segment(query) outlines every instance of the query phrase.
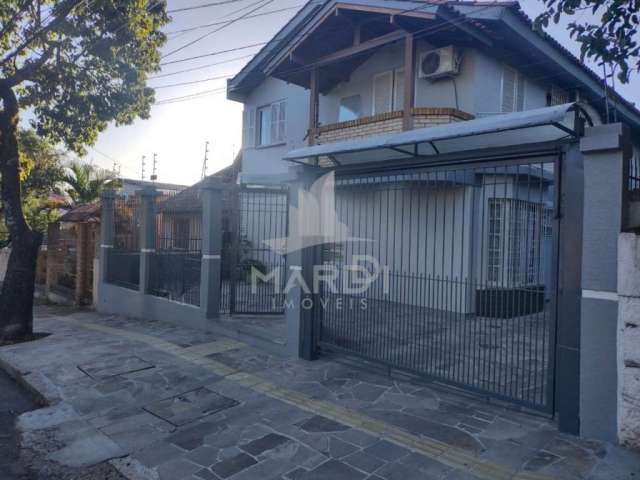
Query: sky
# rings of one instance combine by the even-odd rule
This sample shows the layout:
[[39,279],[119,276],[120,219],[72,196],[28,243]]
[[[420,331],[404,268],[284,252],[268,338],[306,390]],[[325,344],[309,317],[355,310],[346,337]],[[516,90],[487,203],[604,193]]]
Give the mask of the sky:
[[[240,70],[261,47],[255,47],[177,63],[165,64],[148,84],[156,89],[156,102],[151,111],[151,119],[139,120],[128,126],[109,126],[100,136],[95,146],[89,149],[85,159],[105,168],[112,169],[115,162],[119,166],[121,177],[140,179],[142,174],[142,157],[145,156],[145,178],[149,179],[153,169],[153,155],[157,154],[157,169],[158,181],[190,185],[201,179],[205,150],[205,142],[209,141],[208,174],[212,173],[230,164],[235,154],[241,147],[242,105],[226,99],[225,87],[226,79],[218,77],[231,76]],[[302,6],[306,0],[239,0],[226,4],[171,13],[172,21],[163,29],[168,35],[168,41],[162,50],[164,63],[268,41]],[[574,53],[579,52],[579,45],[569,37],[565,22],[550,26],[548,32]],[[640,76],[635,72],[629,85],[617,85],[618,91],[629,100],[640,104]],[[267,14],[235,22],[220,29],[222,25],[203,27],[186,33],[181,30],[230,20],[250,12]],[[532,19],[543,10],[542,0],[521,0],[521,7]],[[210,0],[168,0],[168,10],[214,3]],[[577,18],[587,20],[589,12],[583,11]],[[183,70],[199,68],[190,72],[176,73]],[[171,85],[186,82],[197,82],[187,85]]]

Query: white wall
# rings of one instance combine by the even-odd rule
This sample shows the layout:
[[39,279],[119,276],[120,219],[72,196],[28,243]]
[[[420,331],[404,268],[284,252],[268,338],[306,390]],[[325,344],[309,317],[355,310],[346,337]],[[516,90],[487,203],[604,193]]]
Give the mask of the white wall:
[[[305,145],[304,139],[308,126],[308,114],[309,92],[302,88],[274,78],[268,78],[248,96],[245,102],[245,109],[256,109],[280,100],[286,100],[286,123],[285,132],[286,142],[277,145],[261,147],[254,147],[255,141],[243,137],[242,177],[276,174],[286,174],[290,165],[282,161],[282,156],[288,151]],[[246,129],[243,128],[244,136],[246,136]]]
[[623,366],[622,373],[622,380],[620,418],[620,430],[619,435],[621,443],[636,449],[640,449],[640,236],[633,233],[624,233],[620,235],[618,247],[618,285],[620,325],[624,326],[622,342],[623,346],[620,362]]

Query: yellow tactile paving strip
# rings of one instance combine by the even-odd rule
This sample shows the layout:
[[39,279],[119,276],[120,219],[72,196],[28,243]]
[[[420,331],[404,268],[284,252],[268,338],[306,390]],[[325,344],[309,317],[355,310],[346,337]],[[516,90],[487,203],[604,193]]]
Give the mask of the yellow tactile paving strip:
[[182,359],[201,366],[212,372],[238,384],[311,413],[323,416],[373,435],[378,436],[456,469],[468,472],[479,479],[488,480],[543,480],[552,478],[535,473],[517,472],[506,466],[488,462],[462,450],[438,441],[414,435],[398,427],[372,418],[364,414],[324,401],[311,398],[306,395],[278,386],[249,373],[232,368],[205,356],[247,346],[245,344],[229,339],[225,339],[205,344],[184,348],[153,336],[118,328],[78,321],[67,317],[63,320],[84,328],[141,342]]

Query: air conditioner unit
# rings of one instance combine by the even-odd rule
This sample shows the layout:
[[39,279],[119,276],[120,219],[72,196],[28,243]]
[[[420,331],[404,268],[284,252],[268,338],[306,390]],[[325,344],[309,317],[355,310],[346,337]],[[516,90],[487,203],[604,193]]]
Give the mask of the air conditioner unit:
[[450,77],[458,74],[461,58],[460,52],[453,46],[449,46],[438,49],[429,51],[424,53],[420,56],[419,71],[419,78],[423,78],[433,80],[446,77]]

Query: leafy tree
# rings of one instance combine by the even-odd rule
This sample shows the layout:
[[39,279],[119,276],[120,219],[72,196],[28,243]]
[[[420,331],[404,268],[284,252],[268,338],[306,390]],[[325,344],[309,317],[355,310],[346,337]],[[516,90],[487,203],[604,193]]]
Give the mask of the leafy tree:
[[619,68],[618,77],[622,83],[627,83],[633,70],[640,71],[640,46],[639,42],[640,0],[542,0],[547,10],[538,16],[535,23],[538,28],[548,27],[550,21],[557,23],[565,16],[572,17],[584,11],[589,11],[595,20],[580,21],[578,17],[568,25],[571,37],[576,39],[581,45],[581,59],[589,58],[597,62],[603,62]]
[[67,168],[68,172],[63,175],[62,180],[68,187],[66,192],[75,204],[90,203],[95,202],[107,188],[115,186],[116,180],[112,172],[96,167],[91,164],[78,161],[72,161]]
[[139,117],[148,118],[155,93],[146,84],[148,74],[159,70],[160,48],[167,39],[159,29],[169,21],[164,0],[1,0],[0,5],[0,172],[2,176],[1,196],[6,224],[12,239],[12,249],[7,271],[0,295],[0,340],[27,338],[32,332],[32,312],[36,259],[42,236],[30,227],[25,219],[21,200],[18,131],[20,113],[28,108],[33,115],[31,123],[38,135],[55,143],[62,143],[75,152],[83,153],[85,146],[95,142],[98,134],[110,123],[129,124]]
[[[48,224],[56,219],[58,205],[51,201],[51,195],[60,193],[59,184],[63,177],[64,173],[63,165],[65,154],[30,129],[20,129],[18,137],[18,141],[20,153],[20,174],[22,207],[27,224],[33,229],[43,233]],[[0,248],[9,242],[8,234],[4,222],[0,222]],[[2,216],[2,208],[0,204],[0,219]]]

